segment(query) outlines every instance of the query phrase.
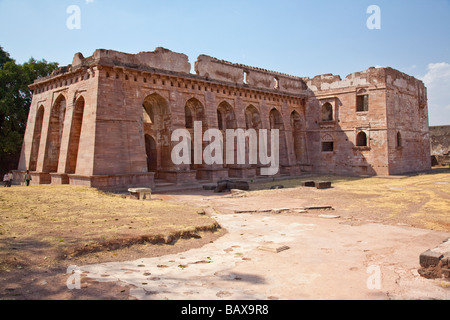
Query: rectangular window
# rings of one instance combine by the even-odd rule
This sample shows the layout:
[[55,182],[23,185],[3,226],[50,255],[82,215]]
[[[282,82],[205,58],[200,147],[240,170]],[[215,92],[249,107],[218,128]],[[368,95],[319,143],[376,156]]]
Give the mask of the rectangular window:
[[334,151],[334,142],[322,142],[322,152],[330,152]]
[[368,111],[369,109],[369,102],[368,95],[359,95],[361,96],[357,96],[357,110],[355,111],[359,112]]

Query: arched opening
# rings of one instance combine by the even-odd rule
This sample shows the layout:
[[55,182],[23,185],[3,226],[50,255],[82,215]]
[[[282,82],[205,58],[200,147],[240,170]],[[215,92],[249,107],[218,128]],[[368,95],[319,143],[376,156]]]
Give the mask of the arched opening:
[[47,138],[47,143],[43,171],[47,173],[54,173],[58,171],[59,155],[60,157],[61,140],[64,127],[64,122],[66,110],[66,100],[64,96],[60,95],[56,100],[51,110],[48,133]]
[[33,137],[32,147],[31,152],[29,168],[30,171],[36,171],[37,167],[37,162],[39,151],[42,131],[42,127],[45,109],[42,105],[38,110],[36,117],[34,130]]
[[322,115],[322,121],[332,121],[333,119],[333,108],[331,104],[327,102],[322,107],[321,113]]
[[85,101],[83,97],[80,97],[76,102],[73,113],[71,131],[69,140],[68,155],[66,169],[66,173],[71,174],[75,174],[77,166],[79,150],[79,146],[82,128],[83,118],[85,105]]
[[261,129],[261,118],[258,110],[252,105],[251,105],[247,107],[245,111],[246,129],[253,129],[257,130]]
[[[192,98],[187,101],[185,106],[186,114],[186,123],[188,123],[188,109],[189,111],[189,117],[190,115],[192,125],[190,127],[186,126],[187,129],[190,129],[194,128],[194,122],[202,122],[202,138],[208,129],[206,116],[203,105],[200,101],[195,98]],[[191,149],[190,153],[191,161],[190,169],[193,170],[203,167],[203,164],[195,164],[194,143],[191,143]],[[203,146],[202,150],[204,150],[209,143],[203,140],[202,145]],[[195,136],[193,130],[190,130],[191,137]]]
[[304,153],[303,134],[302,130],[303,126],[302,119],[300,115],[297,111],[293,111],[291,114],[291,123],[294,145],[294,150],[296,158],[297,163],[302,163],[303,161]]
[[[145,97],[143,104],[143,109],[144,135],[151,137],[153,141],[151,143],[152,148],[147,149],[147,140],[150,138],[146,138],[146,147],[147,159],[151,158],[151,167],[153,172],[163,169],[169,169],[173,167],[173,164],[171,160],[171,137],[170,133],[171,125],[171,117],[168,103],[163,97],[155,93]],[[148,153],[152,150],[153,153]]]
[[150,135],[146,134],[145,137],[145,143],[147,158],[147,164],[148,172],[156,172],[158,167],[157,163],[157,147],[155,139]]
[[356,146],[361,147],[366,147],[367,145],[367,136],[365,132],[362,131],[358,133],[356,139]]
[[[185,110],[186,114],[186,123],[188,123],[188,117],[192,118],[190,122],[193,124],[195,121],[201,121],[204,128],[207,128],[207,123],[203,105],[202,105],[200,101],[194,98],[192,98],[186,102]],[[193,125],[190,127],[185,127],[187,128],[191,128],[194,126]]]
[[168,129],[170,124],[170,114],[168,104],[164,98],[159,95],[155,93],[155,94],[150,95],[145,98],[143,104],[144,109],[147,114],[150,121],[149,121],[152,126],[152,130],[161,130]]
[[271,129],[275,129],[284,130],[284,124],[281,113],[275,108],[273,108],[270,112],[269,118],[270,120],[270,127]]
[[[219,104],[217,109],[217,113],[218,125],[219,130],[223,131],[223,146],[227,146],[227,136],[225,132],[228,129],[237,129],[237,124],[234,111],[231,105],[228,102],[224,101]],[[226,152],[223,152],[223,159],[224,167],[228,167],[226,159]],[[235,158],[234,163],[237,163],[236,159],[237,155],[237,144],[234,144],[234,152]]]
[[287,165],[289,161],[288,160],[288,155],[286,142],[284,122],[281,113],[275,108],[273,108],[270,112],[269,116],[270,126],[271,131],[275,129],[279,130],[279,141],[278,145],[279,151],[279,163],[282,165]]
[[231,105],[225,101],[223,101],[223,102],[219,104],[217,111],[218,118],[219,130],[234,129],[238,128],[237,127],[236,118],[235,119],[235,114]]
[[258,132],[262,127],[260,114],[257,108],[253,105],[249,105],[245,110],[244,116],[245,115],[246,130],[254,129],[256,135],[253,135],[253,132],[249,132],[249,138],[245,139],[246,157],[246,163],[250,163],[252,167],[258,168],[262,165],[256,159],[256,163],[254,163],[255,159],[251,159],[250,154],[254,154],[257,152],[258,144],[257,138]]

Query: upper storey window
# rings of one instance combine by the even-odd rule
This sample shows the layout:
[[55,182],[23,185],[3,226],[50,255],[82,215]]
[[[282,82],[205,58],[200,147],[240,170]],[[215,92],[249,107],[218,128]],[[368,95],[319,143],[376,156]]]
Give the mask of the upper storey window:
[[248,71],[244,71],[244,74],[243,83],[248,85],[249,83],[249,78],[248,80],[249,73]]
[[363,89],[359,91],[357,95],[357,104],[356,111],[358,112],[362,112],[369,111],[369,97],[366,91],[366,90]]
[[333,106],[328,102],[322,106],[321,114],[322,116],[322,121],[332,121],[333,119]]

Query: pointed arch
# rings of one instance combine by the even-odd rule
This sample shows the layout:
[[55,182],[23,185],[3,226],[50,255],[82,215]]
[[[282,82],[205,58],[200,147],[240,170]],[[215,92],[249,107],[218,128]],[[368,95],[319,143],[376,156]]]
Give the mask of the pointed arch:
[[286,135],[284,123],[282,115],[278,109],[274,108],[269,112],[270,130],[279,130],[279,142],[278,144],[280,165],[286,165],[289,163],[287,146],[286,139]]
[[45,112],[45,109],[43,105],[41,105],[38,110],[36,115],[34,131],[31,151],[29,167],[28,167],[30,171],[36,171],[37,167],[37,160],[38,158],[41,139],[42,129],[43,120]]
[[298,112],[294,110],[291,114],[290,118],[291,120],[292,133],[293,137],[294,145],[294,151],[297,163],[300,163],[305,162],[301,160],[303,160],[305,151],[304,149],[303,134],[303,123],[302,118]]
[[60,154],[61,143],[62,135],[64,127],[64,120],[65,118],[67,101],[63,94],[60,94],[55,101],[52,107],[50,114],[49,124],[47,136],[47,141],[46,148],[43,171],[47,173],[54,173],[58,171],[58,166]]
[[[186,123],[188,124],[190,119],[192,124],[196,121],[200,121],[203,123],[203,127],[207,127],[207,123],[206,116],[204,108],[202,104],[199,100],[195,98],[191,98],[186,102],[185,107],[185,111]],[[186,128],[192,128],[193,126],[190,127],[186,126]]]
[[234,111],[232,107],[228,102],[224,101],[219,104],[219,105],[217,109],[217,114],[218,120],[219,130],[234,129],[238,128],[237,127],[236,119]]
[[143,106],[145,112],[150,120],[150,122],[154,127],[154,129],[165,129],[169,126],[167,122],[170,117],[170,111],[168,103],[162,96],[156,93],[152,93],[154,94],[149,95],[144,99]]
[[72,118],[72,122],[70,135],[69,140],[67,160],[66,169],[66,173],[75,175],[78,161],[80,139],[82,130],[85,105],[85,100],[83,96],[80,96],[75,103]]
[[145,141],[145,150],[147,158],[147,166],[150,172],[154,172],[165,169],[170,169],[173,164],[171,160],[171,140],[170,131],[172,127],[171,114],[167,100],[157,93],[154,93],[147,96],[144,100],[142,104],[144,116],[144,131],[142,139]]
[[269,116],[270,124],[270,129],[275,129],[284,130],[284,122],[281,113],[275,108],[273,108],[270,112]]
[[256,130],[261,129],[261,119],[260,114],[258,110],[255,106],[251,105],[249,105],[246,109],[245,111],[246,129],[254,129]]

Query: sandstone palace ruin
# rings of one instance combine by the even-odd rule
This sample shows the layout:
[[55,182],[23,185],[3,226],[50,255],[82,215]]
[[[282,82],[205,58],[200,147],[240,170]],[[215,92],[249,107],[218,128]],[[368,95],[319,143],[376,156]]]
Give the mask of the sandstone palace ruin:
[[279,174],[296,176],[306,173],[354,175],[395,175],[431,169],[426,87],[421,81],[391,68],[373,68],[348,75],[345,79],[329,74],[309,78],[299,77],[220,60],[202,54],[195,63],[195,74],[191,73],[191,65],[186,55],[158,47],[154,52],[128,54],[110,50],[96,50],[91,57],[86,58],[80,53],[75,54],[72,64],[58,69],[51,76],[39,79],[32,84],[33,96],[19,166],[15,174],[20,176],[27,170],[31,171],[33,184],[71,184],[105,188],[140,186],[152,186],[159,180],[175,183],[189,183],[226,178],[254,178],[261,174],[262,164],[174,164],[170,157],[175,142],[171,140],[171,132],[182,127],[192,132],[195,123],[201,121],[203,132],[213,127],[223,131],[230,129],[279,129]]

